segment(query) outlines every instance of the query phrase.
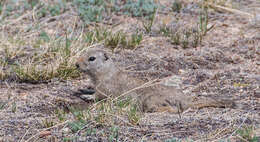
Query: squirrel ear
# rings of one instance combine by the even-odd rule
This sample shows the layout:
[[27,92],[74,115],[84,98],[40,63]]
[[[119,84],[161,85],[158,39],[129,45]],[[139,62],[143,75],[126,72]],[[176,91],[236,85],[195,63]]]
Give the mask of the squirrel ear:
[[107,54],[105,52],[104,55],[105,59],[103,60],[107,61],[109,58]]

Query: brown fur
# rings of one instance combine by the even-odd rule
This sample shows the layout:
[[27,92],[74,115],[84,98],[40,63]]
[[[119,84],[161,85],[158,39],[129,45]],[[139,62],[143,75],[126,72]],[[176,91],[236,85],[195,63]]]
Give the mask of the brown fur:
[[141,80],[129,76],[129,75],[118,68],[115,63],[111,60],[109,55],[105,51],[96,49],[91,49],[86,53],[79,58],[76,65],[80,70],[84,72],[90,77],[94,84],[96,92],[95,95],[96,99],[100,100],[110,96],[116,97],[121,95],[134,97],[138,100],[141,105],[141,109],[145,112],[158,112],[167,111],[173,113],[179,113],[190,108],[197,108],[197,109],[205,107],[232,107],[236,105],[233,101],[217,99],[209,98],[194,97],[188,96],[184,94],[180,91],[172,87],[161,85],[163,84],[157,84],[147,87],[139,87],[146,83]]

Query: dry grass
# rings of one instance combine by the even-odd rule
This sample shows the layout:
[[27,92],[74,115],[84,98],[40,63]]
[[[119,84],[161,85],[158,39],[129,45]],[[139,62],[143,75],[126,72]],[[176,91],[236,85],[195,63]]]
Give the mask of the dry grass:
[[[241,4],[228,1],[208,1],[204,3],[195,2],[193,3],[181,1],[182,9],[173,13],[170,0],[157,1],[164,6],[152,11],[153,18],[128,16],[122,11],[114,11],[109,2],[104,7],[109,9],[100,22],[86,21],[79,14],[73,2],[66,2],[35,0],[37,1],[29,1],[28,5],[23,5],[24,0],[17,3],[6,1],[0,2],[0,100],[0,141],[81,141],[165,141],[169,142],[184,141],[245,141],[256,142],[257,137],[255,131],[259,126],[259,98],[254,96],[259,88],[259,39],[257,29],[253,27],[249,28],[251,23],[247,17],[243,19],[239,15],[254,15],[255,9],[249,6],[260,5],[257,1],[244,2],[247,7],[236,8]],[[181,89],[188,94],[222,95],[234,99],[239,103],[247,104],[251,107],[240,110],[210,108],[201,110],[189,110],[181,115],[177,115],[165,113],[141,114],[133,100],[127,99],[110,98],[105,101],[88,103],[72,95],[77,89],[84,86],[84,76],[77,71],[74,64],[79,55],[87,49],[97,47],[114,51],[114,58],[121,66],[130,70],[130,74],[146,80],[152,80],[156,78],[176,74],[181,78]],[[148,13],[141,13],[143,17]],[[84,109],[79,107],[83,103]],[[225,18],[224,23],[221,17]]]

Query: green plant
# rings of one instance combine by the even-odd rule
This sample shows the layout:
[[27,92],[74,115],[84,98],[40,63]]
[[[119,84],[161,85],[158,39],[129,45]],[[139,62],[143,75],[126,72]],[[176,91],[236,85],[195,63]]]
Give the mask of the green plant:
[[55,16],[59,15],[64,11],[65,7],[66,6],[62,3],[57,3],[53,5],[49,5],[48,8],[47,8],[51,15],[51,16]]
[[174,0],[174,2],[173,2],[171,7],[174,12],[178,12],[179,13],[182,8],[182,3],[178,0]]
[[0,102],[0,110],[4,109],[4,108],[7,104],[7,102]]
[[8,65],[11,59],[12,61],[13,57],[14,59],[17,54],[18,53],[14,51],[7,48],[4,48],[4,52],[3,50],[4,54],[4,58],[3,56],[2,59],[0,61],[2,67],[4,67]]
[[118,134],[119,128],[115,126],[114,126],[110,128],[110,131],[111,133],[108,139],[110,141],[108,142],[112,142],[116,141],[117,142],[118,140]]
[[14,114],[17,110],[17,107],[16,102],[13,102],[11,108],[11,110]]
[[94,128],[88,128],[85,133],[85,135],[90,135],[98,133],[96,132],[98,131]]
[[231,142],[231,140],[229,139],[226,139],[222,140],[217,141],[219,142]]
[[130,15],[136,17],[148,17],[148,18],[152,17],[152,16],[154,12],[158,7],[158,5],[152,0],[139,0],[135,1],[131,0],[127,0],[127,3],[124,5],[123,6],[120,10],[121,10],[125,13],[124,14]]
[[[40,36],[36,40],[32,42],[32,47],[33,47],[31,52],[27,52],[20,48],[5,48],[2,51],[3,56],[1,56],[0,61],[0,79],[3,80],[8,79],[15,80],[19,82],[28,82],[32,83],[47,82],[53,78],[64,79],[79,77],[80,74],[78,70],[74,65],[72,57],[76,54],[72,49],[72,43],[75,39],[71,39],[66,36],[56,40],[50,38],[45,32],[41,32]],[[24,44],[12,39],[12,44],[16,47],[16,46],[20,47],[20,43],[22,45]],[[37,48],[41,48],[42,52],[37,52]]]
[[141,118],[138,109],[139,111],[138,105],[136,104],[131,104],[130,106],[130,110],[128,110],[127,115],[130,122],[131,123],[135,125],[139,123],[140,118]]
[[10,16],[11,16],[12,12],[15,10],[15,6],[11,4],[6,4],[5,7],[6,8],[2,10],[3,16],[3,18]]
[[39,0],[13,0],[5,1],[7,0],[3,0],[1,1],[0,2],[0,14],[2,15],[1,19],[3,19],[7,17],[15,17],[15,18],[22,15],[25,11],[30,10],[32,10],[36,5],[40,3]]
[[69,126],[72,131],[73,132],[75,133],[76,132],[83,129],[87,123],[86,118],[86,116],[85,116],[83,111],[80,111],[75,108],[70,108],[70,112],[72,113],[76,120],[72,122],[68,123]]
[[19,81],[24,82],[29,82],[34,83],[40,81],[47,80],[51,78],[51,76],[45,74],[47,73],[43,70],[41,70],[34,65],[25,65],[27,66],[20,65],[16,65],[18,66],[13,66],[13,71],[14,69],[15,74],[19,80]]
[[107,38],[105,40],[105,45],[113,49],[117,48],[120,44],[126,44],[126,34],[120,31],[118,32],[117,32],[113,34],[112,34]]
[[189,43],[190,35],[191,37],[191,32],[189,30],[185,30],[184,29],[183,34],[182,47],[185,48],[187,48]]
[[48,12],[47,8],[43,5],[43,6],[36,14],[39,19],[45,17],[46,17],[46,16]]
[[44,128],[49,128],[55,125],[55,122],[52,120],[47,118],[43,120],[42,119],[42,124]]
[[50,41],[50,37],[48,35],[45,31],[42,31],[39,35],[39,39],[44,41],[45,42],[49,42]]
[[106,38],[112,34],[112,32],[107,29],[101,28],[95,28],[95,41],[98,42],[102,41],[103,40],[108,39]]
[[142,33],[138,34],[139,33],[135,33],[131,35],[131,38],[129,42],[128,43],[127,47],[130,48],[134,48],[140,44],[143,39],[143,37]]
[[201,42],[202,41],[202,37],[200,33],[197,31],[192,31],[192,36],[193,40],[192,38],[192,43],[191,43],[194,48],[198,46]]
[[64,54],[66,61],[71,55],[71,47],[70,49],[71,43],[71,39],[68,39],[68,37],[66,34],[65,43],[64,50]]
[[[19,0],[20,2],[18,6],[15,6],[15,4],[12,3],[13,7],[14,5],[17,10],[18,9],[23,9],[23,11],[27,10],[31,10],[32,9],[38,4],[40,4],[39,0]],[[18,2],[17,0],[16,2]]]
[[158,32],[164,36],[168,37],[171,36],[172,32],[171,32],[170,28],[165,25],[161,27],[160,26],[160,31]]
[[73,2],[74,6],[78,7],[77,8],[77,11],[82,20],[87,24],[91,22],[99,22],[104,18],[105,4],[104,0],[74,0]]
[[85,41],[86,42],[90,44],[91,45],[97,42],[103,41],[104,40],[111,35],[112,35],[111,31],[108,30],[103,28],[95,28],[94,30],[90,31],[87,32],[84,37]]
[[165,140],[165,142],[180,142],[182,141],[177,139],[179,138],[173,138]]
[[121,109],[125,108],[130,105],[131,101],[131,99],[132,98],[128,97],[124,99],[119,99],[115,102],[116,106],[117,106]]
[[171,38],[171,43],[175,45],[180,45],[181,41],[179,40],[181,40],[181,36],[180,36],[179,32],[175,32],[177,33],[172,34],[170,38]]
[[36,4],[39,4],[39,8],[40,8],[37,12],[36,14],[38,19],[45,17],[49,15],[54,16],[60,15],[60,14],[64,13],[66,9],[66,5],[62,1],[58,2],[56,2],[53,4],[46,3],[42,3],[37,0],[33,0],[35,1],[32,1],[28,3],[25,2],[26,5],[29,5],[29,7],[33,7],[32,8],[36,6]]
[[31,8],[34,8],[36,5],[37,4],[39,3],[39,0],[29,0],[24,2],[29,4]]
[[76,121],[68,123],[69,126],[72,132],[74,133],[84,128],[86,124],[87,123],[84,123],[80,121]]
[[95,32],[91,31],[87,32],[84,36],[85,42],[89,43],[91,45],[95,42],[95,38],[94,35],[95,37]]
[[156,10],[155,8],[151,16],[151,17],[148,18],[148,20],[143,21],[143,26],[146,32],[146,33],[150,33],[152,31],[152,27],[155,19],[156,14]]
[[1,2],[0,4],[0,14],[2,14],[3,8],[3,4]]
[[115,33],[111,33],[111,31],[107,36],[105,40],[105,42],[104,44],[108,47],[112,48],[113,50],[117,48],[122,47],[124,49],[132,49],[138,46],[141,42],[143,38],[143,36],[140,32],[140,34],[136,33],[130,34],[132,35],[127,35],[127,34],[121,31]]
[[[94,117],[94,119],[97,123],[102,124],[103,124],[107,121],[111,121],[111,116],[109,116],[109,113],[114,113],[112,112],[113,102],[112,104],[111,99],[107,100],[107,102],[103,101],[100,101],[100,103],[96,108],[97,113],[96,114]],[[109,123],[112,124],[112,122]]]
[[180,30],[174,33],[170,32],[170,29],[166,29],[166,27],[162,27],[160,31],[164,36],[170,36],[171,40],[171,43],[175,45],[182,45],[183,48],[187,48],[191,45],[192,47],[196,47],[201,43],[203,38],[206,34],[207,32],[211,30],[214,26],[210,26],[212,27],[208,28],[208,16],[207,9],[205,9],[203,13],[200,14],[198,23],[196,29],[192,28],[187,28],[181,31]]
[[63,141],[66,142],[71,142],[78,141],[78,137],[76,136],[74,137],[67,137],[63,138]]
[[207,8],[204,8],[203,12],[201,14],[200,12],[199,21],[199,31],[201,34],[201,36],[205,36],[207,32],[211,30],[214,26],[213,24],[212,26],[208,28],[208,20],[209,22],[208,17],[208,12]]
[[[83,132],[82,134],[87,137],[90,136],[90,137],[94,136],[94,137],[102,135],[104,137],[110,142],[119,140],[119,131],[118,120],[123,120],[123,123],[127,121],[120,118],[126,118],[120,116],[127,116],[130,123],[134,124],[138,124],[139,121],[141,117],[136,104],[131,101],[133,100],[129,97],[123,99],[119,98],[115,99],[116,98],[109,98],[105,100],[100,101],[95,104],[94,108],[90,108],[89,110],[79,111],[78,110],[74,108],[69,108],[70,112],[74,115],[75,120],[67,124],[72,132],[75,133]],[[104,130],[102,129],[104,126]],[[97,133],[97,129],[98,127],[98,131]],[[110,128],[108,129],[105,128]]]
[[66,115],[67,115],[65,111],[61,109],[57,109],[55,112],[55,113],[60,121],[64,121],[66,119]]
[[71,106],[70,111],[76,119],[76,120],[86,122],[84,121],[86,117],[87,116],[85,116],[83,111],[77,110],[76,108],[72,108]]
[[69,63],[65,60],[61,62],[60,61],[58,67],[54,70],[52,66],[48,65],[44,66],[45,65],[38,65],[37,62],[24,65],[15,65],[13,66],[13,70],[16,76],[20,82],[29,82],[31,83],[44,82],[48,81],[53,78],[57,77],[61,79],[65,79],[77,77],[79,76],[79,72],[76,67],[73,66],[68,64]]
[[184,48],[188,48],[191,44],[192,47],[196,47],[200,44],[202,39],[202,34],[197,30],[195,30],[188,28],[182,31],[178,31],[174,33],[169,33],[171,43],[175,45],[180,45]]
[[240,137],[238,138],[242,138],[242,139],[247,141],[250,142],[258,142],[260,140],[259,137],[255,136],[254,134],[254,130],[253,126],[246,126],[242,128],[237,131],[237,133]]

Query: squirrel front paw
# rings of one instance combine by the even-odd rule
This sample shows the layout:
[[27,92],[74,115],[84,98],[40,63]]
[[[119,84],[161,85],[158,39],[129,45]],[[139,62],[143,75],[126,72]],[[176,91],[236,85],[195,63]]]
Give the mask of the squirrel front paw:
[[81,88],[79,89],[75,92],[74,92],[73,96],[74,95],[80,98],[85,101],[94,101],[95,99],[95,95],[92,95],[96,92],[95,90],[92,86],[88,86],[88,87]]

